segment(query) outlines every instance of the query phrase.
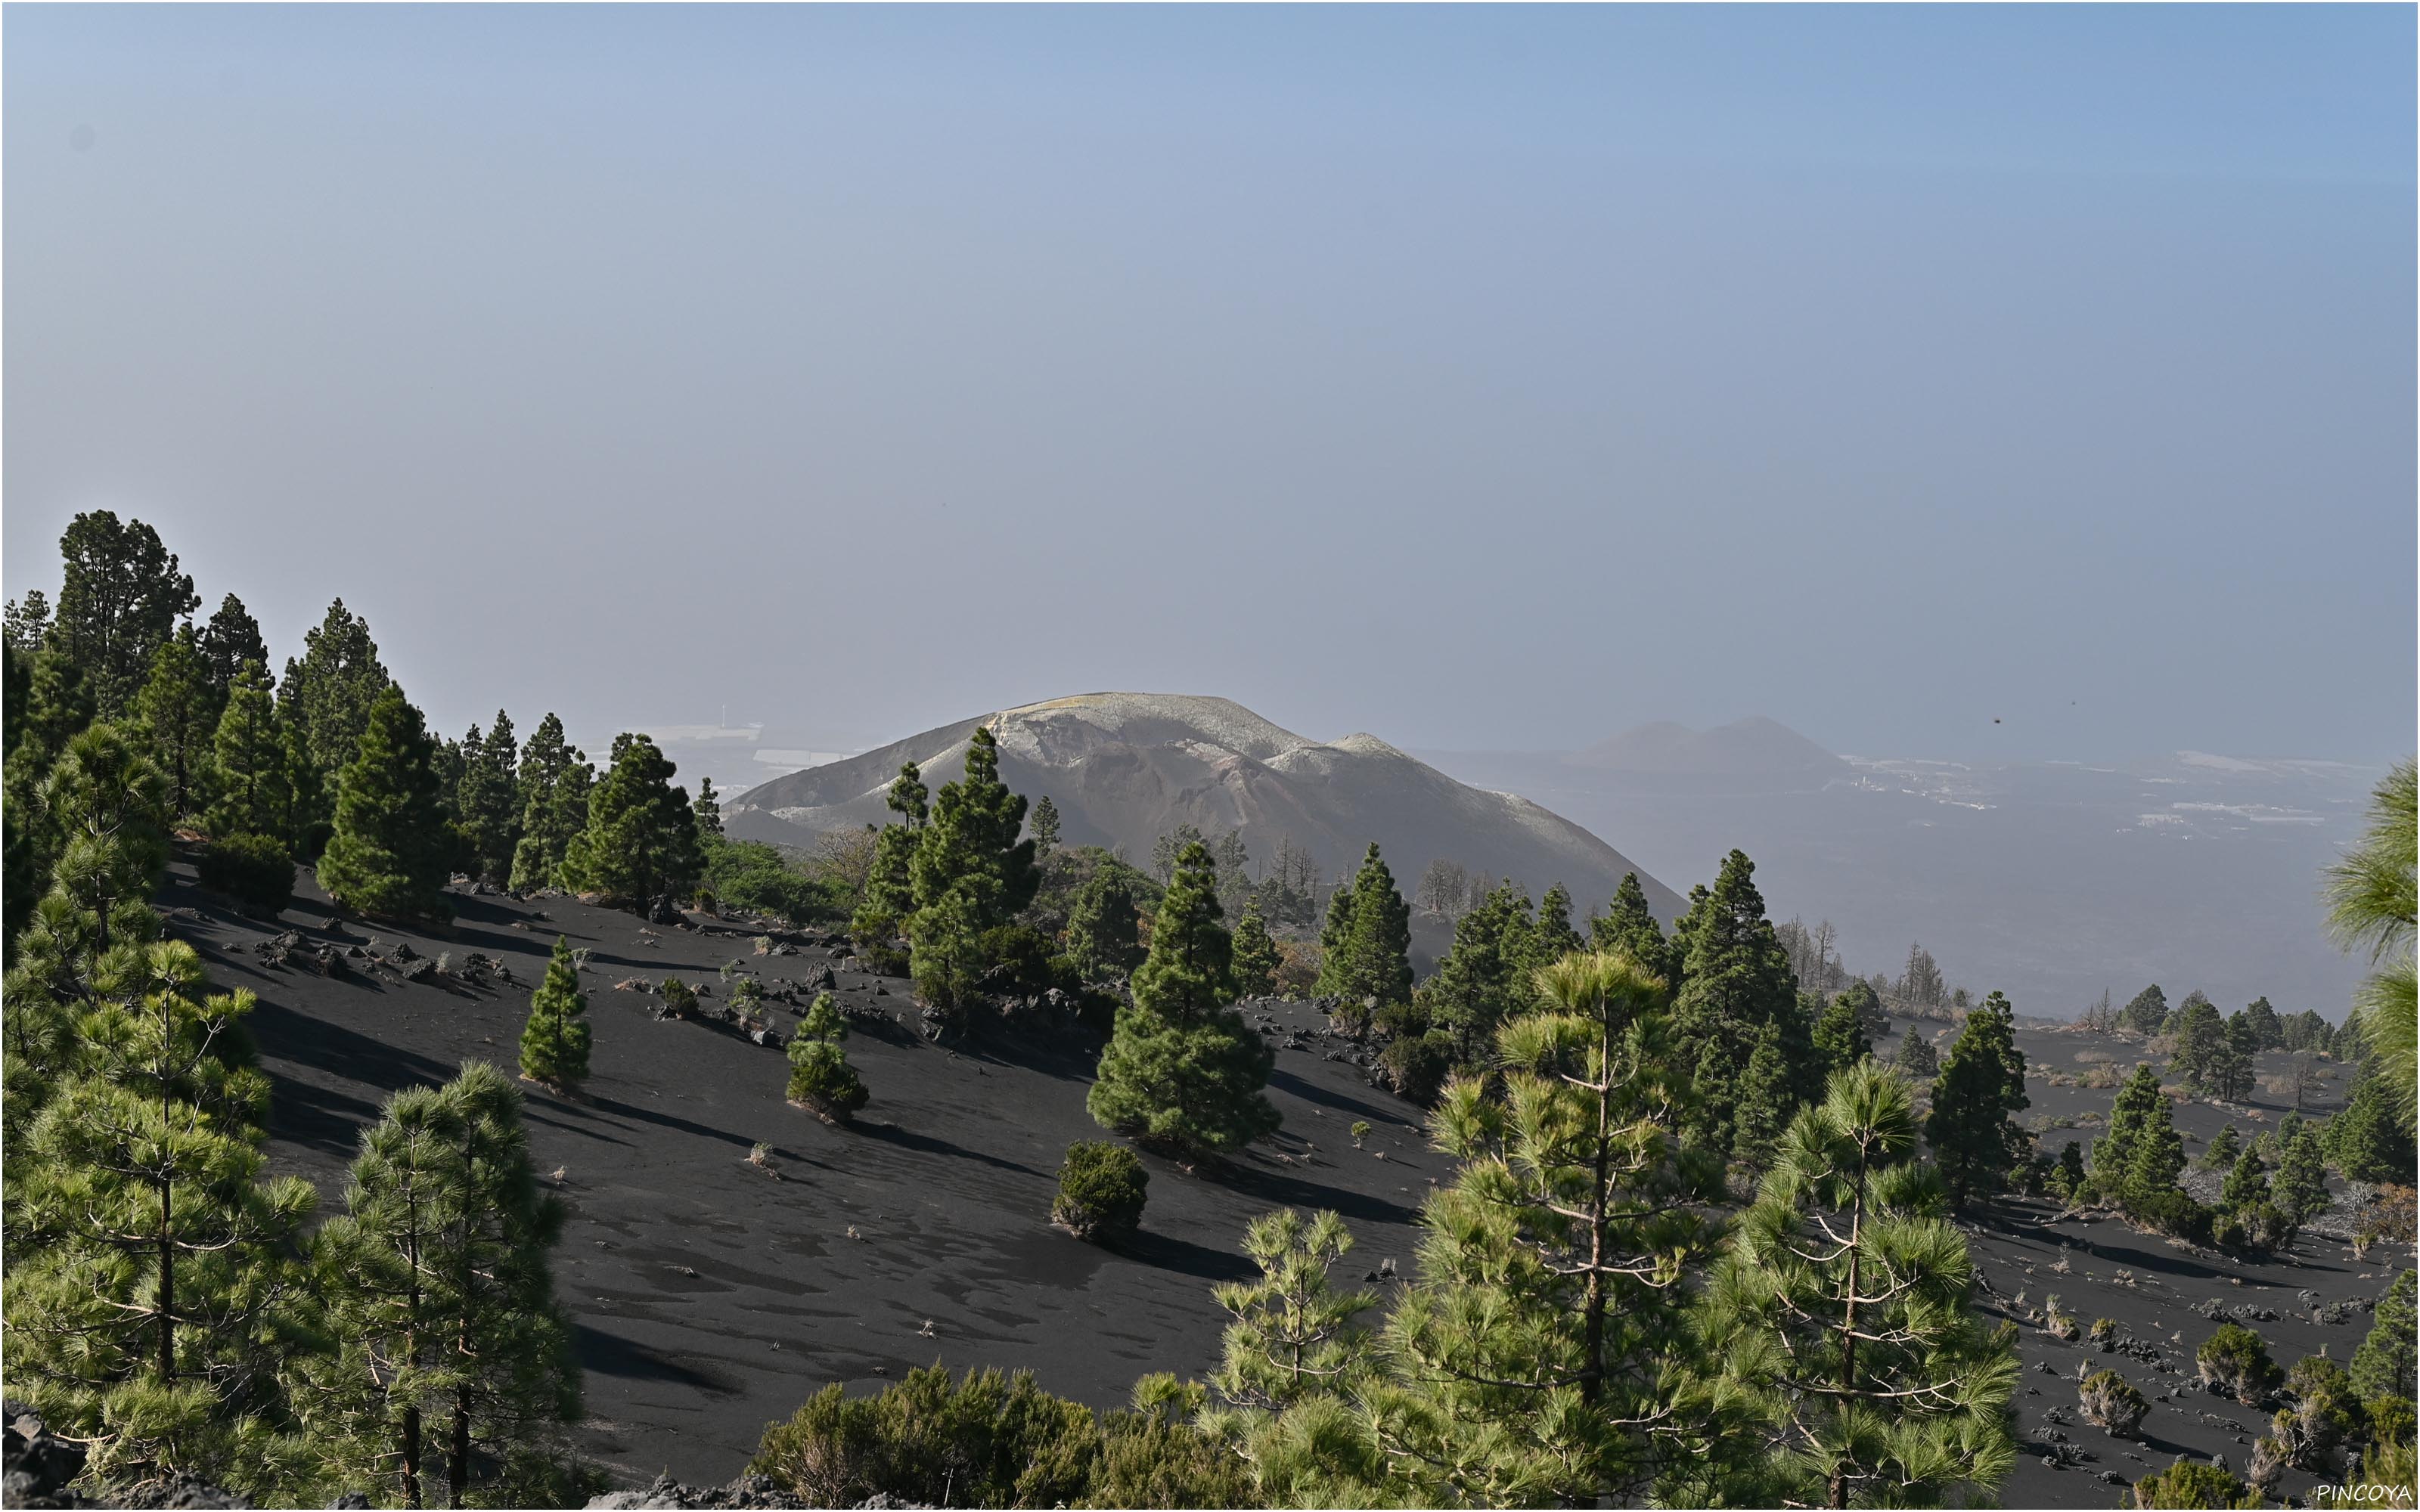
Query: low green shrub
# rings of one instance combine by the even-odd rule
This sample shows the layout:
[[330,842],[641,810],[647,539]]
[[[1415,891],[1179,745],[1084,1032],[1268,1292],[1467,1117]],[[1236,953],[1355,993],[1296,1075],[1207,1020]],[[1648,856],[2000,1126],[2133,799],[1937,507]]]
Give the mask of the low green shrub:
[[2080,1409],[2085,1419],[2118,1438],[2133,1438],[2150,1407],[2142,1393],[2114,1370],[2102,1370],[2087,1378],[2079,1388]]
[[1145,1206],[1148,1174],[1138,1156],[1125,1146],[1104,1141],[1079,1141],[1068,1147],[1050,1218],[1082,1239],[1092,1241],[1129,1234],[1138,1227]]
[[2198,1376],[2206,1386],[2217,1386],[2244,1405],[2259,1405],[2280,1384],[2284,1376],[2272,1359],[2266,1344],[2257,1334],[2237,1323],[2222,1324],[2196,1350]]
[[2166,1469],[2145,1476],[2134,1484],[2135,1506],[2146,1509],[2252,1508],[2263,1505],[2263,1498],[2234,1473],[2214,1465],[2181,1458]]

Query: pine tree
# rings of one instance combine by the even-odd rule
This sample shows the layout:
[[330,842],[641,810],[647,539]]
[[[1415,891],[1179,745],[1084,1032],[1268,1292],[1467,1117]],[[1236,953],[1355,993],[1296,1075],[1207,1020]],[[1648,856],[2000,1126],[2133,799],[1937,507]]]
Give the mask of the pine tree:
[[1275,990],[1275,974],[1282,959],[1267,929],[1256,900],[1247,901],[1233,937],[1233,969],[1240,996],[1265,997]]
[[2024,1059],[2013,1041],[2013,1009],[2004,995],[1994,991],[1980,1007],[1970,1012],[1939,1073],[1924,1132],[1952,1204],[1962,1208],[2004,1187],[2009,1172],[2029,1157],[2030,1139],[2014,1117],[2030,1104],[2024,1089]]
[[1324,953],[1317,992],[1342,999],[1340,1013],[1349,1021],[1361,1024],[1378,1009],[1411,1001],[1412,974],[1408,961],[1410,908],[1397,887],[1374,841],[1369,847],[1347,894],[1342,889],[1332,902],[1322,940]]
[[916,910],[913,865],[929,815],[928,794],[916,764],[904,764],[886,794],[886,808],[901,816],[899,821],[877,831],[875,856],[859,905],[851,919],[850,933],[861,952],[887,956]]
[[2226,1071],[2226,1039],[2225,1023],[2214,1005],[2204,995],[2195,992],[2180,1007],[2175,1050],[2169,1070],[2193,1096],[2216,1096],[2217,1083]]
[[849,1065],[840,1044],[847,1036],[847,1026],[829,993],[819,993],[786,1047],[791,1071],[786,1092],[787,1100],[834,1123],[845,1123],[868,1100],[868,1093],[854,1068]]
[[289,1331],[295,1278],[285,1260],[313,1206],[310,1184],[295,1179],[260,1181],[267,1080],[242,1062],[241,1020],[254,1005],[250,994],[207,997],[200,958],[181,941],[129,949],[114,968],[115,987],[83,1021],[79,1072],[51,1100],[8,1165],[12,1259],[6,1296],[11,1393],[25,1392],[55,1429],[92,1443],[91,1474],[125,1483],[173,1473],[200,1473],[260,1489],[265,1426],[243,1415],[297,1340]]
[[2012,1329],[1989,1330],[1970,1304],[1976,1269],[1963,1236],[1947,1221],[1944,1187],[1916,1159],[1915,1097],[1901,1073],[1864,1062],[1832,1075],[1823,1103],[1798,1114],[1717,1272],[1704,1310],[1705,1327],[1733,1380],[1761,1410],[1764,1485],[1730,1488],[1740,1505],[1950,1504],[1989,1491],[2013,1466],[2016,1453],[2007,1416],[2018,1371]]
[[1114,869],[1106,866],[1096,870],[1077,893],[1071,904],[1067,931],[1067,949],[1083,981],[1095,982],[1124,980],[1143,959],[1135,903],[1125,881]]
[[1814,1026],[1813,1036],[1815,1051],[1827,1077],[1831,1072],[1849,1068],[1873,1053],[1867,1033],[1865,1001],[1870,991],[1861,983],[1833,995]]
[[564,1428],[581,1417],[581,1381],[572,1326],[554,1298],[548,1256],[560,1237],[565,1215],[560,1200],[541,1195],[527,1148],[520,1094],[507,1076],[484,1063],[469,1062],[445,1092],[459,1102],[459,1141],[452,1159],[467,1175],[432,1263],[443,1290],[447,1375],[442,1406],[448,1505],[464,1507],[477,1485],[485,1501],[501,1505],[561,1505],[584,1501],[589,1489],[566,1450]]
[[1690,1083],[1667,1017],[1663,983],[1625,956],[1571,955],[1539,975],[1546,1007],[1503,1025],[1496,1047],[1502,1078],[1460,1078],[1450,1085],[1432,1121],[1433,1142],[1461,1164],[1455,1180],[1432,1196],[1423,1213],[1419,1280],[1405,1290],[1386,1331],[1396,1383],[1367,1395],[1374,1426],[1416,1504],[1636,1504],[1707,1444],[1688,1430],[1706,1414],[1699,1350],[1689,1323],[1691,1263],[1709,1252],[1717,1231],[1703,1209],[1721,1193],[1716,1164],[1682,1148]]
[[265,668],[270,655],[257,623],[236,595],[229,593],[200,632],[199,648],[208,679],[215,697],[223,703],[235,680],[246,666],[257,662]]
[[1531,969],[1542,967],[1585,948],[1585,943],[1572,924],[1572,898],[1567,888],[1559,882],[1551,886],[1539,903],[1535,924],[1531,933],[1529,953]]
[[21,702],[10,708],[13,740],[0,781],[6,795],[0,799],[0,820],[6,826],[6,882],[0,888],[0,906],[5,906],[5,949],[13,962],[19,936],[48,885],[59,845],[43,808],[42,790],[69,742],[91,724],[93,709],[80,669],[55,647],[46,644],[33,654],[24,672],[25,692]]
[[212,746],[219,705],[209,682],[206,665],[194,630],[188,625],[161,643],[153,655],[148,676],[135,699],[133,715],[153,757],[167,781],[168,812],[176,817],[200,814],[209,802]]
[[1120,1008],[1087,1102],[1090,1113],[1103,1127],[1182,1149],[1212,1152],[1234,1149],[1277,1130],[1280,1116],[1262,1091],[1274,1064],[1273,1053],[1233,1008],[1232,941],[1219,922],[1215,867],[1205,847],[1195,841],[1182,852],[1156,918],[1149,955],[1132,977],[1132,1002]]
[[580,986],[578,967],[567,934],[557,934],[544,979],[533,994],[530,1011],[520,1043],[520,1066],[522,1078],[575,1096],[588,1074],[592,1027],[585,1017],[586,998]]
[[1764,1171],[1792,1111],[1800,1105],[1778,1022],[1769,1020],[1758,1032],[1756,1043],[1737,1084],[1738,1107],[1733,1121],[1734,1133],[1730,1157],[1749,1174]]
[[391,683],[371,707],[355,759],[343,769],[339,781],[334,830],[317,871],[320,884],[340,906],[373,916],[446,918],[451,912],[442,893],[451,874],[453,835],[445,822],[433,759],[433,747],[418,712]]
[[2223,1208],[2234,1211],[2243,1211],[2271,1199],[2271,1186],[2265,1164],[2257,1151],[2246,1151],[2239,1154],[2232,1164],[2221,1191],[2220,1203]]
[[2242,1149],[2241,1138],[2235,1124],[2229,1123],[2223,1126],[2218,1134],[2212,1137],[2205,1151],[2201,1164],[2207,1169],[2217,1171],[2228,1171],[2239,1162]]
[[2396,1116],[2397,1097],[2384,1077],[2372,1073],[2361,1076],[2343,1109],[2328,1121],[2323,1141],[2325,1152],[2348,1180],[2402,1183],[2411,1177],[2414,1165],[2413,1139]]
[[380,660],[365,622],[350,613],[340,599],[334,601],[320,626],[306,633],[303,657],[288,659],[279,691],[281,714],[296,726],[312,764],[321,773],[339,774],[354,763],[373,709],[393,681]]
[[1061,815],[1050,796],[1045,795],[1038,800],[1031,813],[1028,825],[1040,854],[1047,856],[1059,849],[1061,835]]
[[0,640],[8,651],[30,654],[38,648],[47,636],[51,627],[52,609],[45,594],[40,590],[31,590],[20,600],[7,601],[4,614],[0,614]]
[[83,668],[99,717],[115,720],[130,714],[157,648],[174,634],[178,622],[199,604],[191,577],[180,572],[178,556],[167,551],[154,529],[137,518],[121,523],[113,512],[100,511],[77,515],[60,538],[65,575],[54,622],[45,639]]
[[2274,1185],[2274,1198],[2278,1206],[2297,1227],[2324,1211],[2332,1203],[2326,1188],[2324,1158],[2316,1131],[2305,1125],[2284,1146]]
[[1032,901],[1040,884],[1033,840],[1019,838],[1028,804],[999,779],[997,741],[988,726],[978,726],[970,738],[962,779],[945,783],[933,797],[930,819],[920,833],[908,873],[916,911],[908,927],[919,992],[930,1004],[946,1009],[957,1007],[972,985],[959,963],[983,953],[984,937],[1010,922]]
[[1609,914],[1590,918],[1591,942],[1596,949],[1628,956],[1678,990],[1679,980],[1671,952],[1661,928],[1651,910],[1637,872],[1626,872],[1614,896]]
[[520,838],[515,846],[508,886],[516,891],[531,891],[553,886],[571,840],[586,826],[595,773],[582,752],[566,746],[560,718],[550,711],[522,750],[517,780]]
[[1467,1064],[1494,1043],[1498,1026],[1536,1001],[1534,974],[1539,964],[1529,898],[1507,879],[1456,921],[1454,945],[1423,989],[1423,999],[1435,1025],[1453,1036],[1456,1058]]
[[2375,1308],[2373,1327],[2350,1362],[2350,1372],[2355,1388],[2366,1400],[2412,1402],[2415,1393],[2415,1273],[2406,1268],[2391,1281]]
[[703,862],[694,812],[686,793],[670,782],[677,769],[645,734],[623,733],[613,741],[611,768],[589,795],[587,826],[570,840],[560,871],[564,886],[573,890],[598,892],[613,903],[648,916],[660,899],[674,902],[690,896],[702,877]]
[[510,879],[520,834],[520,752],[508,713],[500,709],[484,738],[466,739],[456,809],[461,825],[470,841],[477,876],[502,886]]
[[1916,1024],[1911,1022],[1894,1057],[1894,1064],[1917,1080],[1931,1079],[1938,1074],[1940,1058],[1931,1041],[1923,1036]]
[[720,797],[709,778],[701,776],[699,792],[693,805],[700,840],[707,842],[724,840],[724,833]]
[[292,779],[286,762],[286,743],[277,719],[265,668],[256,661],[242,668],[229,687],[213,739],[213,764],[217,776],[217,799],[208,818],[214,838],[240,833],[267,836],[291,845]]
[[[1685,983],[1674,1001],[1674,1021],[1685,1058],[1692,1064],[1699,1095],[1694,1134],[1710,1149],[1728,1152],[1733,1145],[1733,1123],[1746,1065],[1767,1024],[1796,1011],[1796,985],[1753,881],[1754,865],[1743,852],[1732,850],[1690,928]],[[1777,1110],[1786,1119],[1793,1107]]]
[[333,1351],[299,1362],[305,1389],[299,1394],[327,1471],[343,1484],[377,1489],[379,1502],[423,1507],[431,1470],[442,1457],[436,1427],[444,1420],[453,1339],[448,1285],[458,1270],[444,1242],[461,1231],[463,1204],[473,1179],[459,1158],[467,1143],[464,1102],[452,1088],[413,1088],[391,1097],[378,1124],[364,1132],[347,1187],[348,1212],[326,1223],[315,1237],[314,1255]]
[[2254,1088],[2261,1029],[2248,1012],[2237,1014],[2227,1021],[2225,1042],[2212,1060],[2209,1076],[2213,1097],[2237,1103],[2248,1100]]
[[1357,1319],[1377,1304],[1371,1290],[1339,1290],[1330,1279],[1333,1269],[1353,1247],[1353,1239],[1338,1213],[1322,1211],[1308,1220],[1291,1207],[1254,1219],[1244,1239],[1243,1251],[1261,1270],[1257,1282],[1220,1284],[1213,1296],[1232,1319],[1224,1333],[1222,1364],[1209,1384],[1229,1406],[1276,1415],[1310,1396],[1333,1395],[1351,1386],[1373,1365],[1373,1338]]
[[2285,1041],[2282,1022],[2266,997],[2262,995],[2247,1005],[2241,1017],[2248,1023],[2253,1032],[2253,1048],[2256,1053],[2283,1047]]
[[281,707],[276,720],[284,748],[287,809],[282,829],[292,838],[293,852],[300,859],[316,862],[333,833],[336,775],[319,766],[311,755],[303,728]]
[[2157,983],[2153,983],[2135,995],[2120,1012],[2120,1023],[2146,1035],[2156,1034],[2164,1022],[2169,1011],[2164,993]]

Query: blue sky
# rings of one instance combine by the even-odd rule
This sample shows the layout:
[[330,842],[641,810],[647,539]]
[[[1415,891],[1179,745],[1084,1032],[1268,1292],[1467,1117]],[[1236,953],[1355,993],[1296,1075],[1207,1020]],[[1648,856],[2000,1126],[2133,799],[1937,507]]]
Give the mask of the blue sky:
[[366,613],[396,671],[442,727],[557,707],[578,727],[748,717],[857,744],[1002,704],[1108,687],[1222,693],[1313,735],[1365,728],[1407,747],[1574,747],[1638,721],[1772,715],[1841,751],[2090,757],[2180,748],[2376,761],[2411,748],[2414,719],[2413,10],[2382,7],[1486,8],[15,8],[5,12],[5,586],[54,588],[56,531],[78,509],[111,506],[158,522],[209,596],[243,595],[285,656],[335,594]]

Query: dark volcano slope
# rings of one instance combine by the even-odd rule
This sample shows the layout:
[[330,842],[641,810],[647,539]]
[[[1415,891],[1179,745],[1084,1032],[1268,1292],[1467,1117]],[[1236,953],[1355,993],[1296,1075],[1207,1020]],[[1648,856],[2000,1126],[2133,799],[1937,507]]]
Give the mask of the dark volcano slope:
[[[748,931],[716,924],[645,932],[634,918],[577,904],[457,895],[458,920],[441,931],[347,925],[342,939],[503,959],[519,985],[475,990],[446,975],[413,982],[265,964],[254,947],[287,928],[311,946],[327,937],[325,901],[302,897],[273,928],[223,913],[179,870],[170,887],[171,928],[205,950],[218,982],[259,995],[252,1028],[273,1083],[271,1166],[317,1181],[325,1212],[336,1211],[357,1134],[394,1089],[443,1080],[473,1057],[513,1068],[529,996],[558,928],[587,948],[594,1072],[582,1103],[528,1091],[534,1152],[572,1213],[555,1265],[559,1292],[578,1321],[588,1395],[582,1446],[633,1483],[665,1471],[694,1484],[733,1476],[765,1427],[830,1381],[870,1392],[922,1364],[1032,1368],[1045,1387],[1104,1407],[1121,1404],[1140,1373],[1211,1369],[1223,1319],[1209,1288],[1249,1272],[1238,1242],[1249,1219],[1277,1205],[1337,1208],[1357,1237],[1355,1275],[1388,1257],[1411,1270],[1416,1206],[1449,1163],[1424,1147],[1413,1108],[1371,1088],[1315,1038],[1280,1052],[1271,1089],[1286,1129],[1217,1180],[1155,1160],[1143,1234],[1115,1253],[1077,1242],[1046,1223],[1057,1167],[1069,1141],[1102,1136],[1083,1110],[1093,1057],[1080,1050],[956,1052],[861,1028],[847,1044],[874,1096],[854,1130],[831,1130],[783,1103],[784,1057],[715,1027],[650,1018],[649,996],[613,983],[675,975],[723,995],[718,968],[736,959],[771,981],[806,981],[833,961],[823,949],[759,958]],[[2313,1235],[2290,1261],[2251,1267],[2195,1256],[2112,1221],[2054,1223],[2041,1204],[2015,1203],[1972,1229],[1990,1313],[2020,1315],[2053,1291],[2085,1323],[2108,1316],[2152,1359],[2061,1343],[2024,1326],[2017,1422],[2026,1451],[2001,1495],[2009,1505],[2103,1506],[2118,1497],[2103,1473],[2132,1480],[2184,1452],[2244,1466],[2263,1413],[2180,1387],[2215,1321],[2195,1310],[2211,1303],[2278,1314],[2253,1321],[2282,1365],[2320,1349],[2347,1360],[2370,1325],[2366,1308],[2410,1253],[2355,1259],[2336,1238]],[[2144,1443],[2122,1443],[2073,1421],[2077,1367],[2118,1369],[2154,1399]],[[843,1004],[912,1018],[903,983],[838,972]],[[2032,1118],[2106,1114],[2111,1095],[2037,1082]],[[2025,1031],[2020,1042],[2037,1064],[2066,1065],[2098,1040]],[[2196,1152],[2221,1115],[2191,1103],[2178,1117]],[[2069,1469],[2045,1466],[2055,1432],[2093,1458]],[[769,1144],[779,1180],[746,1162],[757,1142]],[[1365,1151],[1353,1149],[1348,1126],[1364,1118],[1377,1128]],[[2319,1322],[2300,1293],[2351,1308]],[[1305,1010],[1275,1012],[1283,1029],[1317,1027]],[[2049,1147],[2098,1130],[2045,1130]]]
[[[553,897],[538,902],[456,895],[457,921],[442,931],[347,924],[344,938],[502,959],[520,985],[478,992],[441,976],[414,983],[265,964],[254,946],[287,928],[316,948],[329,918],[322,897],[300,898],[274,928],[218,910],[178,869],[170,927],[204,952],[219,985],[258,995],[251,1027],[272,1084],[271,1168],[317,1182],[323,1214],[337,1211],[358,1134],[395,1089],[445,1080],[472,1057],[513,1070],[529,996],[558,928],[593,951],[584,979],[595,1041],[585,1103],[526,1088],[532,1148],[572,1213],[554,1268],[559,1294],[577,1319],[586,1379],[585,1448],[625,1476],[719,1483],[734,1475],[767,1425],[832,1381],[871,1391],[923,1364],[1032,1368],[1047,1388],[1104,1407],[1123,1405],[1137,1376],[1158,1369],[1199,1375],[1216,1365],[1222,1319],[1210,1287],[1251,1273],[1238,1243],[1249,1219],[1279,1205],[1337,1209],[1359,1238],[1355,1262],[1411,1269],[1411,1218],[1444,1158],[1425,1150],[1414,1110],[1313,1048],[1280,1051],[1270,1090],[1286,1129],[1216,1181],[1155,1159],[1143,1233],[1117,1252],[1080,1242],[1047,1224],[1060,1162],[1070,1141],[1107,1137],[1083,1110],[1094,1061],[1086,1053],[970,1054],[859,1029],[846,1044],[873,1096],[852,1130],[834,1130],[784,1103],[785,1057],[716,1027],[650,1018],[647,996],[614,982],[675,975],[724,995],[716,972],[735,958],[771,980],[805,980],[831,961],[824,950],[759,958],[748,931],[720,926],[644,933],[637,918]],[[838,1000],[914,1019],[903,982],[840,972]],[[769,1143],[779,1180],[746,1162],[756,1142]],[[1366,1150],[1354,1150],[1347,1128],[1358,1119],[1377,1126]],[[1318,1017],[1297,1009],[1275,1016],[1314,1028]]]

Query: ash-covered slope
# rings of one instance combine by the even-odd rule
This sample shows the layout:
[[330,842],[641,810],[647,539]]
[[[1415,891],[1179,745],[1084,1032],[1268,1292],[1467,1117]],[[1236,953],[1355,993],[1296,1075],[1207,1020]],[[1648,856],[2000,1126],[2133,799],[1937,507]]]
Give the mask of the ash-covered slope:
[[962,719],[841,763],[776,779],[724,803],[725,823],[734,835],[797,845],[832,829],[887,822],[882,794],[904,763],[917,763],[931,788],[958,776],[972,731],[988,723],[1000,742],[1002,780],[1032,801],[1049,795],[1062,813],[1065,842],[1122,848],[1130,858],[1147,857],[1156,838],[1187,822],[1209,833],[1239,829],[1256,863],[1267,861],[1283,837],[1309,853],[1330,879],[1355,865],[1374,839],[1407,895],[1430,860],[1446,858],[1484,876],[1510,876],[1538,893],[1558,881],[1570,888],[1579,913],[1605,906],[1625,872],[1638,870],[1654,911],[1668,918],[1682,908],[1678,897],[1597,837],[1525,798],[1466,786],[1367,733],[1323,745],[1290,733],[1224,698],[1098,692]]

